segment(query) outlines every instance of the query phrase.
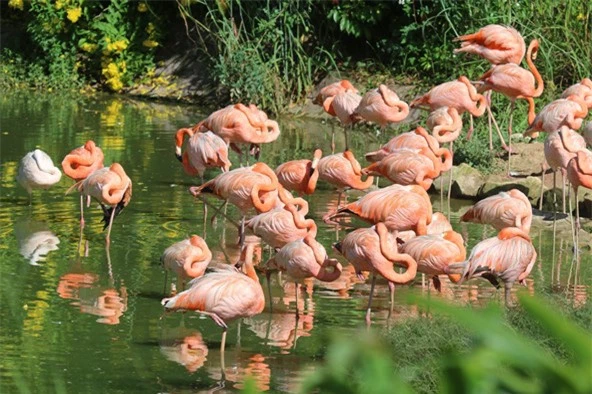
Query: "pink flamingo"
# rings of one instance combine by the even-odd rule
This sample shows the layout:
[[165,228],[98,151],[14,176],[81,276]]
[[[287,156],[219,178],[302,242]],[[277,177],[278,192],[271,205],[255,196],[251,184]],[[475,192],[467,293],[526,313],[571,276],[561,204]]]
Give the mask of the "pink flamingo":
[[454,53],[462,53],[460,52],[475,54],[485,59],[493,65],[496,65],[509,63],[520,64],[524,56],[526,50],[526,46],[523,38],[517,30],[511,27],[493,24],[490,24],[471,34],[463,35],[455,38],[454,41],[461,41],[461,48],[454,49]]
[[334,220],[338,218],[351,215],[356,216],[363,220],[375,224],[382,221],[390,231],[399,231],[412,230],[419,235],[426,235],[428,226],[432,219],[432,207],[430,199],[426,192],[422,187],[415,185],[403,186],[397,184],[370,192],[356,201],[325,215],[323,219],[328,223],[335,223]]
[[[546,139],[544,145],[545,160],[549,167],[553,169],[553,188],[556,184],[556,173],[559,168],[562,178],[562,207],[564,214],[566,209],[565,194],[565,178],[567,171],[567,166],[570,160],[576,156],[578,151],[586,149],[586,143],[583,137],[573,130],[566,126],[561,126],[561,128],[550,133]],[[548,167],[543,162],[542,171],[542,178],[541,193],[539,207],[542,211],[543,201],[544,175]]]
[[[61,164],[65,174],[76,182],[78,182],[84,179],[93,172],[98,169],[103,168],[104,155],[102,151],[92,140],[88,140],[83,146],[76,148],[66,155]],[[82,228],[84,225],[83,209],[84,205],[83,196],[80,194],[80,223]]]
[[462,237],[454,231],[448,231],[438,234],[418,236],[407,241],[401,245],[401,252],[410,255],[417,263],[417,269],[418,271],[432,276],[433,284],[437,291],[441,292],[441,283],[437,275],[448,275],[449,279],[454,283],[458,283],[461,279],[461,275],[453,272],[449,267],[452,264],[464,262],[466,258],[466,251]]
[[227,327],[227,323],[238,318],[251,317],[262,312],[265,304],[264,294],[257,275],[250,261],[246,260],[242,266],[244,273],[232,266],[221,266],[206,274],[191,281],[189,289],[182,292],[171,298],[164,298],[161,303],[168,310],[191,310],[210,317],[218,326],[222,327],[223,331],[220,352],[224,355]]
[[492,196],[486,198],[478,202],[467,211],[463,215],[460,220],[466,222],[470,222],[488,224],[499,230],[509,227],[513,227],[521,229],[525,234],[529,233],[532,220],[532,207],[530,201],[526,195],[517,189],[513,189],[507,192],[504,191]]
[[[579,214],[578,188],[581,187],[592,189],[592,151],[585,149],[577,152],[577,155],[568,162],[567,171],[568,178],[574,190],[574,193],[576,197],[576,227],[579,231],[580,225]],[[570,213],[571,211],[571,197],[570,199]]]
[[577,130],[581,127],[583,120],[588,115],[588,109],[585,102],[576,95],[572,95],[565,99],[558,99],[543,107],[530,124],[524,135],[532,138],[536,138],[540,132],[552,132],[557,130],[562,126],[567,126],[572,129]]
[[[181,162],[186,173],[190,175],[199,175],[203,181],[203,175],[207,167],[218,167],[224,172],[229,171],[231,164],[228,158],[228,147],[222,138],[210,131],[202,132],[198,132],[193,129],[187,128],[180,128],[175,135],[175,154],[178,160]],[[185,136],[189,136],[189,144],[184,154],[182,154],[182,147]]]
[[567,98],[573,95],[580,97],[586,104],[589,110],[592,109],[592,80],[588,78],[584,78],[582,81],[569,87],[562,93],[561,98]]
[[318,164],[322,156],[322,151],[319,149],[315,149],[313,159],[312,161],[306,159],[289,161],[279,165],[276,169],[275,172],[279,182],[284,188],[291,191],[295,191],[306,194],[312,194],[316,188],[316,184],[319,177]]
[[206,242],[200,237],[196,235],[192,235],[187,239],[176,243],[167,248],[161,257],[161,261],[165,269],[165,286],[166,284],[166,273],[170,270],[176,274],[177,280],[182,282],[181,288],[184,288],[184,281],[188,278],[195,278],[203,275],[212,258],[212,254]]
[[346,188],[351,188],[359,190],[364,190],[371,186],[373,181],[373,177],[369,177],[364,181],[362,181],[362,170],[360,165],[351,151],[347,150],[341,153],[326,156],[319,160],[318,166],[319,178],[337,187],[339,191],[338,206],[341,199],[341,195]]
[[[333,97],[341,93],[343,93],[349,90],[355,93],[359,91],[347,80],[342,80],[337,82],[330,84],[321,89],[316,97],[313,102],[314,103],[323,107],[327,112],[328,105],[325,105],[325,101],[329,98]],[[333,113],[332,116],[336,116]]]
[[360,116],[366,120],[377,124],[382,128],[391,123],[396,123],[405,119],[409,113],[409,108],[408,104],[401,100],[395,92],[391,90],[385,85],[381,84],[379,88],[368,91],[362,98],[354,114]]
[[[267,262],[267,267],[271,269],[278,269],[285,272],[297,282],[304,279],[312,277],[322,281],[330,282],[338,279],[342,271],[342,266],[337,260],[328,258],[327,254],[323,246],[315,240],[312,234],[308,234],[302,239],[290,242],[282,247],[278,253]],[[296,313],[297,317],[299,313],[297,307]]]
[[[67,193],[76,188],[85,196],[87,196],[87,206],[90,205],[90,196],[98,201],[103,209],[105,225],[108,229],[106,240],[108,246],[110,243],[110,234],[114,218],[129,204],[132,194],[132,182],[125,172],[122,166],[118,163],[113,163],[110,167],[106,167],[96,170],[81,181],[72,186]],[[110,208],[105,207],[110,205]]]
[[[432,213],[431,223],[427,226],[426,235],[439,235],[445,232],[453,230],[452,226],[445,215],[439,212]],[[417,236],[415,232],[410,230],[403,231],[397,232],[397,240],[404,243]]]
[[510,306],[510,295],[513,284],[517,281],[525,285],[525,279],[529,274],[537,258],[537,253],[527,233],[518,228],[511,227],[502,229],[497,236],[483,240],[472,249],[459,284],[465,280],[477,277],[485,278],[496,287],[499,287],[498,279],[504,282],[506,306]]
[[[370,324],[371,307],[377,272],[388,281],[392,310],[394,299],[394,284],[406,284],[415,278],[417,270],[417,263],[409,254],[398,253],[396,240],[394,235],[390,233],[385,225],[379,222],[374,227],[357,229],[347,235],[341,242],[336,243],[332,246],[347,259],[355,268],[357,274],[363,281],[362,271],[369,271],[373,274],[366,316],[366,324]],[[394,264],[405,266],[406,270],[402,275],[394,270]]]

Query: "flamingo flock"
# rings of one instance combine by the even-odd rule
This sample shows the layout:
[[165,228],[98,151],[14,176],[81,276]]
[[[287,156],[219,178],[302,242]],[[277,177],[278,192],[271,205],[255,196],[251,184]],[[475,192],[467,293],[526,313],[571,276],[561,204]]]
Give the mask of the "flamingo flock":
[[[175,155],[188,175],[199,176],[201,183],[188,189],[191,195],[207,204],[208,195],[237,207],[242,217],[237,226],[240,255],[235,265],[220,264],[203,238],[195,234],[172,245],[164,251],[161,260],[165,269],[176,274],[181,291],[163,299],[162,304],[166,310],[191,310],[209,317],[223,329],[221,348],[223,353],[228,322],[261,314],[266,304],[265,295],[256,271],[253,242],[245,242],[250,237],[259,238],[272,249],[274,255],[259,267],[267,272],[283,271],[297,284],[310,277],[327,282],[337,281],[350,264],[358,281],[366,281],[368,271],[371,275],[371,286],[365,321],[370,325],[372,300],[378,274],[387,280],[393,305],[395,286],[410,283],[418,273],[428,274],[439,292],[441,288],[440,276],[446,276],[455,284],[477,277],[484,278],[497,287],[504,284],[506,305],[511,305],[511,290],[514,283],[524,283],[538,256],[529,236],[533,210],[528,198],[516,188],[478,201],[460,220],[492,226],[498,231],[497,236],[483,240],[468,253],[464,238],[455,231],[442,213],[434,212],[428,193],[434,179],[452,168],[453,144],[463,129],[462,114],[467,112],[472,116],[467,138],[473,131],[472,118],[491,113],[489,98],[492,90],[510,97],[513,111],[515,99],[526,99],[529,104],[527,136],[546,131],[545,155],[548,165],[568,179],[576,193],[579,187],[592,188],[592,154],[586,147],[586,140],[576,132],[592,105],[592,84],[588,78],[566,89],[562,97],[535,113],[534,98],[541,96],[544,83],[533,62],[540,45],[535,38],[526,49],[523,38],[515,29],[491,24],[475,33],[457,37],[462,46],[456,52],[475,54],[489,61],[492,67],[474,84],[465,75],[436,86],[408,104],[384,84],[361,95],[351,82],[343,80],[322,88],[314,101],[327,113],[338,118],[344,128],[345,145],[342,151],[328,155],[317,148],[308,159],[288,161],[273,169],[260,159],[261,145],[277,140],[280,134],[279,124],[254,105],[233,104],[214,112],[193,126],[181,128],[175,134]],[[64,173],[76,182],[69,190],[77,189],[81,195],[81,228],[84,224],[83,211],[84,199],[94,198],[103,209],[108,245],[114,218],[131,202],[132,182],[120,163],[103,166],[103,153],[92,140],[65,156],[62,165]],[[427,109],[429,113],[425,125],[394,137],[377,151],[364,153],[369,165],[363,167],[349,148],[346,130],[363,121],[376,124],[384,131],[387,125],[405,121],[411,108]],[[302,196],[313,194],[319,181],[332,185],[338,191],[337,206],[323,215],[323,221],[330,226],[342,226],[344,219],[356,217],[367,224],[348,233],[333,245],[339,259],[330,255],[317,239],[318,224],[309,216],[309,203]],[[41,150],[36,150],[23,158],[17,179],[30,194],[33,188],[45,188],[59,181],[61,173]],[[230,168],[229,148],[240,155],[241,165],[246,153],[255,157],[253,164]],[[341,204],[343,192],[350,189],[367,192],[354,202]],[[380,177],[393,184],[380,188],[373,187],[373,177]],[[204,179],[207,168],[219,168],[222,172],[210,180]],[[503,146],[511,153],[512,124],[510,119],[508,146],[500,134]],[[527,70],[519,66],[526,54]],[[404,272],[395,271],[395,265],[404,267]]]

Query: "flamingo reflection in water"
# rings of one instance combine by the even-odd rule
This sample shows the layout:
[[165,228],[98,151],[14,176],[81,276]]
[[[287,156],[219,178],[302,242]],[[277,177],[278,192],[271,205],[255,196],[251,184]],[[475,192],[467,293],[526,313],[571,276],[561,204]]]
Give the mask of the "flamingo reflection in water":
[[199,331],[190,331],[181,326],[182,332],[180,337],[177,333],[178,329],[174,330],[176,335],[170,336],[160,341],[160,352],[169,360],[175,362],[183,366],[188,372],[193,373],[203,366],[207,359],[209,351]]
[[260,338],[264,339],[266,344],[276,347],[281,349],[281,354],[289,354],[292,349],[295,349],[298,338],[311,336],[311,332],[314,327],[314,311],[311,311],[306,314],[302,314],[298,316],[292,313],[275,313],[267,315],[261,315],[248,319],[244,322],[251,331]]
[[209,365],[208,372],[211,378],[218,381],[218,387],[214,390],[226,387],[227,382],[233,383],[232,387],[239,390],[244,388],[244,381],[248,378],[254,382],[257,391],[266,391],[270,389],[271,377],[271,370],[268,363],[266,363],[266,357],[259,353],[249,355],[241,355],[232,364],[221,370],[213,366],[217,365],[214,359],[218,354],[212,354],[210,358],[212,362]]
[[19,253],[28,260],[31,265],[39,265],[38,262],[46,259],[49,252],[58,250],[60,241],[58,237],[49,229],[45,223],[41,222],[25,220],[27,221],[16,222],[14,230],[19,246]]
[[97,322],[103,324],[114,325],[119,324],[120,318],[127,309],[127,304],[128,300],[126,287],[122,286],[119,291],[113,287],[101,288],[97,283],[99,279],[97,274],[86,272],[72,272],[61,276],[57,289],[60,298],[73,300],[70,304],[78,307],[82,313],[98,316]]

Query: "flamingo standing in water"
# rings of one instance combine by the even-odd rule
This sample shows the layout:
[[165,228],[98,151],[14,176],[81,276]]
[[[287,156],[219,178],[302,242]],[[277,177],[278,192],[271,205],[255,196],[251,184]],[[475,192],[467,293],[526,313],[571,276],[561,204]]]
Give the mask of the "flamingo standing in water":
[[275,171],[278,180],[281,185],[288,190],[306,194],[312,194],[316,188],[316,184],[319,177],[318,164],[322,157],[322,153],[321,149],[315,149],[312,161],[307,159],[301,160],[295,160],[286,162],[278,166]]
[[326,110],[329,106],[324,104],[326,100],[339,94],[348,91],[348,90],[356,93],[359,91],[347,80],[342,80],[328,85],[321,89],[313,101],[313,103],[322,106]]
[[372,186],[373,181],[373,177],[369,177],[364,181],[362,181],[362,170],[360,165],[351,151],[347,150],[341,153],[326,156],[319,160],[318,166],[319,174],[319,178],[337,187],[339,192],[338,203],[338,207],[341,200],[341,196],[346,188],[350,188],[359,190],[363,190]]
[[[566,126],[561,126],[561,128],[550,133],[546,139],[544,145],[545,160],[549,167],[553,169],[553,188],[556,184],[556,173],[559,168],[562,178],[562,210],[565,214],[566,205],[565,196],[565,187],[566,189],[565,179],[567,172],[567,166],[570,160],[576,156],[578,151],[586,149],[586,143],[583,137],[573,130]],[[542,180],[539,207],[542,211],[543,199],[544,177],[547,167],[544,163],[542,169]]]
[[[348,234],[343,241],[334,244],[333,247],[347,259],[354,266],[359,278],[363,281],[362,271],[369,271],[373,274],[366,316],[366,323],[370,325],[371,306],[376,279],[376,272],[388,280],[392,310],[394,299],[394,284],[406,284],[415,278],[417,270],[417,263],[409,254],[398,253],[394,235],[388,232],[387,227],[382,223],[377,223],[375,227],[358,229]],[[407,269],[402,275],[394,270],[394,264],[402,265]]]
[[18,174],[16,178],[20,185],[26,190],[29,195],[29,202],[31,205],[31,194],[33,189],[46,189],[55,184],[58,183],[61,178],[61,173],[59,169],[55,167],[52,160],[46,153],[39,149],[35,149],[34,151],[28,153],[21,159],[18,170]]
[[241,244],[244,242],[244,227],[246,215],[251,208],[255,208],[259,212],[267,212],[275,206],[279,204],[281,196],[278,191],[280,187],[277,177],[273,171],[264,163],[259,162],[252,166],[238,168],[231,171],[220,174],[215,178],[199,186],[194,186],[189,189],[190,193],[196,197],[204,193],[208,193],[225,200],[233,204],[238,207],[242,214],[242,219],[239,228],[239,236]]
[[[76,182],[83,180],[97,169],[103,168],[104,155],[102,151],[92,140],[88,140],[83,146],[76,148],[66,155],[61,164],[65,174]],[[82,193],[80,196],[80,224],[82,228],[84,225],[84,220],[83,213],[84,203]]]
[[247,259],[242,266],[244,273],[232,266],[225,267],[221,266],[206,274],[191,281],[189,289],[182,292],[171,298],[164,298],[161,303],[168,310],[191,310],[210,317],[218,326],[222,327],[223,331],[220,352],[224,355],[227,327],[227,323],[238,318],[251,317],[262,312],[265,305],[264,293],[256,273],[251,262]]
[[[349,149],[347,134],[347,127],[352,125],[362,119],[354,113],[362,98],[358,93],[347,89],[346,91],[338,94],[332,97],[328,97],[323,104],[326,112],[338,118],[339,119],[344,131],[345,146],[345,150]],[[334,133],[333,131],[332,140],[332,153],[334,153]]]
[[323,219],[328,223],[335,223],[335,219],[345,216],[353,215],[363,220],[375,224],[382,221],[390,231],[399,231],[412,230],[418,235],[426,235],[428,226],[432,219],[432,206],[429,196],[422,187],[415,185],[403,186],[397,184],[370,192],[356,201],[325,215]]
[[450,230],[439,234],[426,235],[415,237],[403,243],[400,247],[401,252],[410,255],[417,263],[417,271],[432,276],[433,284],[437,291],[441,291],[441,283],[437,275],[448,275],[449,279],[454,283],[458,283],[461,279],[461,275],[452,271],[449,266],[453,264],[464,262],[466,258],[466,251],[462,237],[454,231]]
[[381,84],[379,88],[368,91],[362,98],[354,112],[354,116],[359,116],[366,120],[377,124],[383,129],[387,124],[400,122],[408,116],[409,112],[409,108],[408,104],[401,100],[395,92],[391,90],[385,85]]
[[[192,175],[200,175],[203,184],[203,175],[207,167],[218,167],[224,172],[228,172],[232,163],[228,160],[228,147],[222,138],[210,131],[202,132],[197,132],[193,129],[187,128],[180,128],[175,135],[175,154],[178,160],[182,163],[183,167],[187,174]],[[189,136],[189,144],[184,154],[182,154],[182,147],[185,136]]]
[[516,281],[525,285],[525,279],[529,274],[537,258],[537,253],[527,233],[518,228],[510,227],[501,230],[496,237],[489,238],[482,241],[473,248],[464,268],[464,272],[459,283],[474,277],[481,277],[486,279],[497,288],[499,279],[504,283],[506,305],[510,307],[511,288]]
[[269,120],[265,113],[252,104],[248,106],[241,104],[230,105],[211,114],[204,120],[198,123],[194,128],[197,131],[203,132],[212,131],[223,139],[233,150],[242,155],[242,151],[237,144],[245,144],[250,145],[250,150],[257,160],[260,152],[259,144],[273,142],[279,137],[280,131],[277,121]]
[[[110,243],[110,234],[114,218],[129,204],[132,194],[132,182],[125,172],[122,166],[118,163],[114,163],[109,167],[101,168],[93,172],[83,180],[77,183],[70,188],[67,193],[74,188],[88,198],[88,206],[90,203],[90,197],[95,198],[100,204],[103,211],[105,224],[104,228],[108,227],[106,241],[108,246]],[[110,208],[105,207],[110,205]]]
[[161,261],[165,269],[165,286],[166,284],[166,273],[170,270],[176,274],[177,282],[181,281],[182,287],[184,290],[184,284],[186,279],[199,277],[203,275],[212,258],[212,254],[206,242],[200,237],[196,235],[192,235],[187,239],[176,243],[167,248],[161,257]]
[[488,224],[499,230],[509,227],[513,227],[521,229],[525,234],[529,233],[532,220],[532,207],[530,201],[526,195],[517,189],[513,189],[507,192],[502,192],[486,198],[478,202],[467,211],[463,215],[460,220],[466,222],[470,222]]
[[304,218],[306,212],[299,210],[294,204],[288,203],[282,207],[278,207],[254,217],[247,221],[244,225],[273,248],[280,248],[291,242],[304,238],[309,235],[316,238],[317,230],[317,226],[313,220]]
[[[439,235],[445,232],[454,230],[451,225],[447,218],[442,212],[436,212],[432,214],[431,222],[427,227],[426,235]],[[417,236],[413,230],[406,230],[397,232],[397,241],[404,243]]]
[[[342,266],[337,260],[328,258],[327,254],[323,246],[315,240],[312,234],[308,234],[303,238],[289,243],[282,247],[278,253],[267,262],[267,267],[271,269],[278,269],[285,272],[297,282],[297,281],[312,277],[322,281],[330,282],[338,279],[342,271]],[[297,307],[296,315],[300,314]]]

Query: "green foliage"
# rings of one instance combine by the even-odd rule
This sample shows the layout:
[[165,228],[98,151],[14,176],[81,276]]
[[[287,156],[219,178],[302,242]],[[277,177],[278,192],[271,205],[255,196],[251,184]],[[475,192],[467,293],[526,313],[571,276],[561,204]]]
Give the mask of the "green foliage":
[[[494,171],[493,164],[494,160],[489,148],[488,136],[481,132],[482,135],[476,135],[479,133],[474,133],[471,140],[467,140],[463,135],[454,142],[454,155],[453,157],[454,165],[458,165],[462,163],[468,164],[484,173],[490,173]],[[499,146],[499,138],[496,136],[494,140],[494,146]]]
[[[201,32],[207,37],[202,44],[202,48],[212,61],[214,70],[214,77],[228,93],[229,101],[251,102],[274,112],[281,112],[288,105],[303,98],[317,75],[325,71],[333,63],[331,54],[319,47],[313,40],[313,27],[311,23],[312,1],[292,2],[269,2],[243,3],[239,1],[217,2],[204,1],[199,4],[205,8],[205,22],[199,24]],[[185,9],[186,16],[191,18],[191,9]],[[214,48],[209,47],[207,43],[214,41]]]
[[[354,393],[377,392],[412,392],[405,382],[409,382],[418,392],[469,393],[527,392],[539,393],[548,392],[586,393],[592,390],[591,368],[592,364],[589,335],[571,320],[557,315],[556,310],[548,306],[548,302],[520,295],[520,308],[515,311],[508,311],[512,316],[507,322],[501,309],[493,304],[481,310],[449,305],[439,300],[414,298],[413,302],[435,313],[430,318],[420,317],[396,324],[388,333],[389,345],[381,344],[367,335],[354,340],[337,340],[330,346],[324,365],[305,378],[300,392],[318,389],[322,392],[341,392]],[[517,322],[529,321],[529,329],[517,329]],[[565,351],[566,357],[557,358],[557,343]]]

